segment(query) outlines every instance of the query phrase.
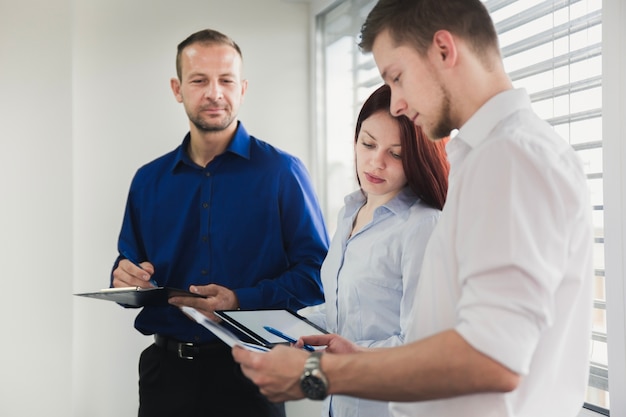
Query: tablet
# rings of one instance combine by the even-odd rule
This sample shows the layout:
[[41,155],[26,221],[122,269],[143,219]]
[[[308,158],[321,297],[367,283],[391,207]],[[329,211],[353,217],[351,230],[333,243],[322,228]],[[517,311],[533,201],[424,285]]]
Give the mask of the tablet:
[[291,338],[296,340],[303,336],[328,334],[328,332],[311,322],[307,319],[288,309],[268,309],[266,310],[225,310],[215,311],[215,314],[228,324],[254,341],[264,346],[271,347],[278,344],[289,344],[286,340],[266,330],[265,327],[270,327],[278,330]]
[[264,352],[270,350],[267,347],[242,341],[238,337],[222,326],[210,320],[194,308],[186,306],[182,306],[181,310],[214,334],[223,341],[223,342],[232,347],[238,345],[248,350],[259,352]]

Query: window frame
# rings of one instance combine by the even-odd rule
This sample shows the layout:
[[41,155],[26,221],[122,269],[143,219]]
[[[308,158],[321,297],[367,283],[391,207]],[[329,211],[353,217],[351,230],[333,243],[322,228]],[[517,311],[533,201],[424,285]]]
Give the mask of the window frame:
[[[607,87],[602,90],[603,173],[605,240],[605,257],[606,287],[607,333],[611,339],[608,345],[610,413],[614,415],[626,415],[626,396],[621,395],[626,391],[626,309],[626,125],[626,119],[620,116],[626,114],[626,26],[620,23],[626,21],[626,0],[602,0],[602,85]],[[324,205],[327,189],[324,164],[325,150],[320,135],[323,130],[323,86],[318,83],[323,77],[323,58],[317,42],[319,35],[316,23],[318,15],[344,0],[310,0],[312,24],[311,37],[312,76],[311,81],[313,124],[312,164],[315,168],[315,180],[320,191],[320,200]],[[582,407],[579,417],[596,417],[604,414],[591,407]]]
[[610,339],[608,347],[610,415],[621,416],[626,415],[626,376],[626,303],[625,267],[626,241],[626,120],[622,117],[626,112],[626,27],[621,22],[626,21],[626,1],[621,0],[617,1],[603,0],[602,47],[603,85],[610,88],[603,88],[603,149],[605,245],[605,255],[607,318],[607,334]]

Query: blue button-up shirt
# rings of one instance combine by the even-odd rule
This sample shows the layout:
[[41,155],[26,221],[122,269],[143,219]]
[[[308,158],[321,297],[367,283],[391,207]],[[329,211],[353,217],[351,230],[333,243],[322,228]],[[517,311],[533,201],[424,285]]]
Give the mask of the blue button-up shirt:
[[[153,278],[158,285],[187,289],[191,285],[217,284],[234,290],[242,309],[277,308],[296,309],[324,301],[318,272],[328,249],[328,237],[320,208],[306,169],[299,159],[249,135],[240,122],[235,136],[224,153],[216,157],[204,168],[194,164],[188,156],[189,133],[178,148],[140,168],[132,180],[118,245],[119,253],[127,253],[139,262],[150,261],[155,267]],[[135,327],[144,334],[160,333],[182,341],[201,342],[215,340],[214,335],[185,316],[174,306],[144,307],[137,317]]]
[[[375,210],[372,221],[351,236],[355,218],[366,200],[360,190],[345,197],[345,205],[339,213],[337,229],[321,271],[326,299],[325,304],[300,311],[309,319],[332,333],[337,333],[361,346],[377,348],[398,346],[404,343],[406,329],[414,319],[412,312],[425,248],[441,212],[426,205],[408,188],[404,188],[397,196]],[[388,403],[345,396],[331,396],[324,402],[322,415],[327,415],[330,407],[334,416],[373,417],[388,417]]]

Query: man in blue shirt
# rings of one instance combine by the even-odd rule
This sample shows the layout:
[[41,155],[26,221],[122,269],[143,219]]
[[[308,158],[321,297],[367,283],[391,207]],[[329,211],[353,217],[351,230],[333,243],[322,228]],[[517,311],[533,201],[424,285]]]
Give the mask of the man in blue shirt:
[[284,416],[284,406],[270,403],[241,373],[231,356],[229,347],[211,333],[185,316],[178,307],[185,305],[194,307],[211,319],[214,310],[237,309],[284,308],[297,309],[324,301],[318,272],[328,247],[328,238],[320,209],[306,169],[300,160],[249,135],[237,117],[248,83],[242,79],[242,54],[237,44],[228,37],[214,30],[204,30],[191,35],[179,45],[176,62],[178,76],[170,81],[176,100],[183,104],[190,121],[190,131],[178,148],[140,168],[132,181],[118,245],[119,253],[112,276],[112,287],[156,285],[187,289],[207,298],[175,297],[165,307],[144,307],[137,317],[134,325],[142,334],[155,334],[155,342],[142,353],[139,366],[139,416]]

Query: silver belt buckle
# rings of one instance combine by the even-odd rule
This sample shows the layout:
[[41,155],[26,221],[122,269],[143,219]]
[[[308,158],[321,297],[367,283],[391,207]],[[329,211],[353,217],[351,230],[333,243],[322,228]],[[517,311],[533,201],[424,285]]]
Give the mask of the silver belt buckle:
[[193,360],[194,358],[193,356],[189,356],[184,353],[183,350],[184,347],[189,347],[193,348],[193,343],[179,343],[178,346],[178,354],[179,358],[184,359]]

